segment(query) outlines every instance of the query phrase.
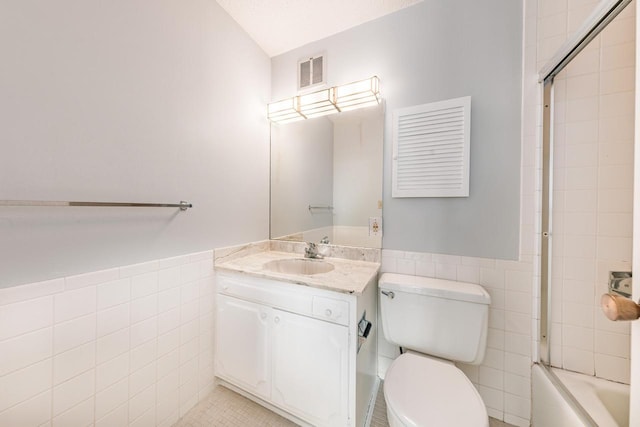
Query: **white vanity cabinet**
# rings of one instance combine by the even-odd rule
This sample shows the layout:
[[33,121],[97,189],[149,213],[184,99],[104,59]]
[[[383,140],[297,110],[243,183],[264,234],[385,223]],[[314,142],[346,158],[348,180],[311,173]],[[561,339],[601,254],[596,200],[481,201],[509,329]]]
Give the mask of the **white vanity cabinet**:
[[316,425],[328,425],[333,426],[348,425],[348,353],[349,335],[347,327],[308,317],[279,310],[274,310],[274,326],[272,330],[272,392],[271,399],[274,404]]
[[217,301],[215,366],[217,378],[257,398],[262,403],[282,411],[295,422],[316,426],[329,426],[333,427],[362,425],[365,416],[356,412],[366,412],[366,408],[356,408],[356,374],[358,331],[358,298],[354,295],[314,288],[302,285],[224,272],[217,275]]

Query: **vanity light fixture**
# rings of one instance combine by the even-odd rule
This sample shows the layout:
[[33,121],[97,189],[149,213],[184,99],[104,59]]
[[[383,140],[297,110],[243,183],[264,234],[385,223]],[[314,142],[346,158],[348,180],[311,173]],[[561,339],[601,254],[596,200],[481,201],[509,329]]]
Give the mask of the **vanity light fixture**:
[[271,121],[285,123],[306,119],[306,117],[300,113],[299,102],[299,97],[295,97],[269,104],[268,105],[268,116]]
[[374,76],[372,78],[336,87],[336,106],[342,111],[347,111],[376,105],[380,103],[379,83],[379,79]]
[[291,98],[268,104],[268,119],[273,122],[285,123],[337,113],[380,104],[379,80],[377,76],[367,79],[306,94],[295,96]]

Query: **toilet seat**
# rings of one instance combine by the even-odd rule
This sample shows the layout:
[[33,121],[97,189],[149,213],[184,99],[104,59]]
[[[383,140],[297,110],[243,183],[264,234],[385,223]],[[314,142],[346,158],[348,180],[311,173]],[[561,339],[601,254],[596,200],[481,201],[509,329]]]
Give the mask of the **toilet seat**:
[[384,395],[388,410],[390,423],[393,427],[392,419],[404,426],[471,427],[489,427],[488,418],[485,406],[478,392],[466,376],[452,363],[412,353],[405,353],[395,360],[388,369],[384,382]]

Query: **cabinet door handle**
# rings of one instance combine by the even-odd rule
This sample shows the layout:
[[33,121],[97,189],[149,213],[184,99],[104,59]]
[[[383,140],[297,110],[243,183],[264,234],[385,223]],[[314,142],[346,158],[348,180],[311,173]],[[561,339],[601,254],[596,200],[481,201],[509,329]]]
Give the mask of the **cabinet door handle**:
[[264,319],[262,320],[266,319],[267,315],[266,313],[261,313],[260,317],[262,318],[260,319]]
[[280,320],[279,317],[276,316],[274,319],[274,323],[279,323]]
[[325,314],[328,318],[329,317],[332,315],[332,310],[328,309],[325,310]]

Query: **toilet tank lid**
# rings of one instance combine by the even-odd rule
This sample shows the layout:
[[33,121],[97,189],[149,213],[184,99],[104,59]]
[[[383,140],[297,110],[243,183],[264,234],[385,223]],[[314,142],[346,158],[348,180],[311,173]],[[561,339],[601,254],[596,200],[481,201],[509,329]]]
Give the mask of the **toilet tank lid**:
[[484,304],[490,304],[490,297],[487,291],[479,285],[470,283],[441,279],[423,277],[392,273],[383,273],[379,280],[379,288],[386,290],[394,290],[400,292],[414,293],[448,299]]

